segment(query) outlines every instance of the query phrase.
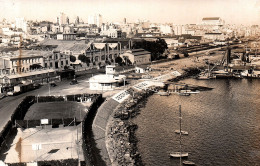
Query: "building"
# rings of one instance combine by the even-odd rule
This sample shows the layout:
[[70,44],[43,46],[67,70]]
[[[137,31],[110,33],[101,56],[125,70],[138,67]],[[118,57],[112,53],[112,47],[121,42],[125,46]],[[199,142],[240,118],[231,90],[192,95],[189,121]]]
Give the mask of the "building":
[[77,34],[75,33],[64,33],[62,34],[57,34],[57,40],[75,40],[77,36]]
[[102,16],[99,14],[96,14],[88,16],[88,24],[93,25],[97,25],[97,27],[101,27],[102,23],[103,23],[102,20]]
[[122,31],[118,29],[107,29],[109,30],[101,31],[100,35],[102,36],[106,36],[110,38],[121,38],[122,36]]
[[134,50],[129,50],[122,54],[120,56],[126,64],[127,62],[128,64],[128,59],[132,64],[136,65],[150,63],[151,61],[151,53],[147,51],[146,51],[143,49],[132,49]]
[[57,20],[57,23],[58,21],[59,25],[63,25],[67,23],[67,19],[66,15],[62,12],[61,12]]
[[52,54],[48,54],[44,55],[43,60],[44,66],[42,67],[47,68],[51,68],[57,70],[63,70],[65,66],[70,66],[70,56],[62,53],[59,51],[54,51],[52,52],[50,53]]
[[65,66],[69,66],[70,64],[70,60],[68,55],[63,54],[58,51],[47,51],[25,50],[21,50],[15,52],[11,54],[11,53],[0,56],[0,75],[6,75],[26,73],[33,71],[34,69],[33,65],[36,66],[43,68],[47,68],[51,69],[60,70],[64,69]]
[[202,24],[205,25],[210,25],[219,26],[223,26],[224,24],[224,20],[223,20],[219,17],[206,17],[202,19]]
[[94,76],[89,79],[89,86],[90,90],[114,90],[114,88],[119,87],[121,83],[125,82],[126,76],[124,75],[115,75],[115,66],[111,65],[107,65],[109,66],[106,66],[106,74],[98,75]]
[[25,32],[27,32],[27,23],[25,19],[23,18],[15,18],[15,25],[16,29],[21,29]]

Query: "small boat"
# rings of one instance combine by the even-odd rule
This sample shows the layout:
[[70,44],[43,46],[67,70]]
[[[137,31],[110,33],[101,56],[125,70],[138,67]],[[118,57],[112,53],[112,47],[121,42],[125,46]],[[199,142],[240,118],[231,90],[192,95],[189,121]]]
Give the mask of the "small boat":
[[183,93],[196,94],[201,92],[197,90],[196,91],[188,90],[181,90],[178,92]]
[[204,75],[200,75],[196,78],[199,80],[208,80],[211,79],[207,76]]
[[[188,135],[188,132],[186,131],[181,131],[182,135]],[[175,132],[176,134],[180,134],[180,130],[175,130]]]
[[165,91],[160,91],[155,94],[157,94],[161,96],[169,96],[171,94],[169,92]]
[[[188,153],[187,152],[183,152],[182,149],[182,145],[181,138],[182,134],[179,134],[180,136],[179,142],[180,150],[179,152],[170,153],[170,157],[176,158],[180,158],[180,164],[181,162],[182,164],[181,159],[184,158],[188,157]],[[181,104],[179,107],[179,121],[180,129],[178,130],[174,130],[176,131],[174,132],[179,131],[179,133],[182,133],[181,126],[181,122],[182,118],[181,113]]]
[[195,165],[195,163],[191,161],[186,161],[188,160],[182,162],[184,163],[182,164],[187,165]]
[[171,153],[170,156],[175,158],[179,158],[182,157],[183,158],[188,157],[188,153],[186,152],[173,152],[175,153]]
[[177,95],[184,96],[190,96],[190,93],[182,93],[180,92],[176,94],[179,94]]

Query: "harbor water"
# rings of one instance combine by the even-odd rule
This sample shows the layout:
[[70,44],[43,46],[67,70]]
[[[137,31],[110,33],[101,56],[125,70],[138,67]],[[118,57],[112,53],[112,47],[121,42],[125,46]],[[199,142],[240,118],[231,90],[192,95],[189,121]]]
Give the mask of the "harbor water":
[[260,165],[260,79],[251,80],[243,79],[239,80],[229,79],[200,80],[188,79],[181,81],[190,84],[211,87],[215,89],[201,92],[198,94],[193,94],[189,96],[180,96],[176,95],[164,96],[154,95],[148,98],[145,108],[141,108],[141,113],[133,120],[138,126],[136,133],[138,141],[138,148],[141,154],[144,164],[150,166],[170,166],[179,165],[179,159],[170,158],[169,154],[173,152],[179,151],[179,135],[173,132],[179,128],[179,104],[182,108],[182,129],[190,133],[182,136],[182,150],[189,153],[188,160],[192,161],[201,166],[256,166]]

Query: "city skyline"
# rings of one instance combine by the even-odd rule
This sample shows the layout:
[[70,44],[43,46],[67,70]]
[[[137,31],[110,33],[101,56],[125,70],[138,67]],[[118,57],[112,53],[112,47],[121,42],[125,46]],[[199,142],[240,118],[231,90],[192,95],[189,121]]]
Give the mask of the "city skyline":
[[193,1],[189,0],[165,0],[161,1],[149,0],[145,0],[140,2],[136,0],[132,0],[131,2],[124,0],[117,0],[109,1],[99,0],[95,1],[85,0],[78,0],[77,2],[70,0],[61,0],[53,1],[49,0],[43,1],[39,1],[27,0],[26,2],[21,0],[0,0],[1,4],[0,11],[1,9],[1,14],[0,19],[5,18],[12,21],[17,17],[23,17],[28,20],[37,20],[39,21],[46,20],[55,22],[60,12],[64,12],[73,23],[77,16],[79,16],[86,23],[89,15],[98,13],[102,15],[104,22],[122,22],[125,17],[128,22],[134,22],[138,19],[145,19],[151,22],[163,23],[186,24],[195,23],[199,23],[203,17],[220,17],[225,20],[229,24],[259,24],[260,20],[260,0],[254,0],[249,1],[243,0],[213,0],[209,1],[205,0],[197,0]]

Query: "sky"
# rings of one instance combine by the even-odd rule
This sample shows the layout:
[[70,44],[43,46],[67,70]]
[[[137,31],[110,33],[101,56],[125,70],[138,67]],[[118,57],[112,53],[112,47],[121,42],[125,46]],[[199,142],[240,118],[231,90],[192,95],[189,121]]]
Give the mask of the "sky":
[[77,15],[83,21],[87,22],[88,15],[95,14],[101,14],[103,18],[103,22],[122,22],[124,17],[129,22],[134,22],[138,19],[145,19],[155,23],[163,23],[186,24],[199,23],[203,17],[221,17],[228,24],[243,24],[247,25],[258,24],[260,23],[260,0],[0,0],[0,20],[5,19],[12,21],[17,17],[23,17],[27,20],[35,20],[40,21],[44,20],[55,21],[60,12],[65,13],[73,23]]

